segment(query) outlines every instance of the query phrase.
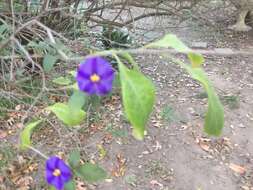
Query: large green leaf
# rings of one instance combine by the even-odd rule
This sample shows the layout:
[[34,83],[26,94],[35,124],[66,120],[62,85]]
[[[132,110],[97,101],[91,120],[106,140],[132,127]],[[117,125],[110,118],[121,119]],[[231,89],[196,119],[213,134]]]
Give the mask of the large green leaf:
[[68,85],[72,83],[72,82],[69,78],[65,77],[61,77],[63,76],[53,79],[53,81],[55,84],[62,85]]
[[191,52],[189,52],[188,55],[189,60],[191,61],[192,67],[196,68],[202,65],[202,62],[203,64],[205,60],[204,59],[202,55],[200,54],[195,53]]
[[77,71],[76,70],[72,70],[68,72],[71,76],[75,78],[77,74]]
[[52,69],[58,58],[58,57],[55,56],[50,54],[49,54],[45,55],[45,56],[43,60],[43,67],[46,73],[47,72],[48,72]]
[[[68,182],[64,184],[64,190],[76,190],[76,186],[74,180],[72,180],[68,181]],[[49,190],[55,190],[57,189],[53,186],[51,186],[50,185]]]
[[121,58],[122,56],[125,60],[126,58],[126,61],[132,65],[135,70],[139,70],[139,68],[137,64],[133,58],[129,53],[125,53],[121,54]]
[[85,163],[75,170],[78,176],[84,180],[88,182],[95,182],[100,181],[106,178],[107,176],[107,175],[106,171],[102,168],[95,164],[87,163]]
[[223,107],[211,84],[210,83],[204,72],[201,68],[192,68],[188,66],[186,68],[187,70],[195,80],[198,80],[204,87],[208,95],[208,108],[205,119],[205,132],[210,135],[218,136],[221,134],[224,124],[224,112]]
[[65,183],[64,188],[64,190],[76,190],[76,186],[74,181],[72,180],[68,181],[70,182]]
[[156,47],[165,48],[169,48],[169,47],[174,49],[179,52],[186,53],[190,52],[192,50],[186,46],[180,39],[178,39],[176,35],[172,34],[168,34],[166,35],[161,39],[157,41],[147,45],[146,47]]
[[120,62],[119,58],[118,60],[119,64],[120,78],[122,89],[122,94],[123,100],[124,110],[128,119],[133,127],[133,134],[135,138],[142,140],[144,137],[145,126],[147,122],[153,107],[155,98],[155,90],[152,82],[148,79],[142,74],[136,70],[130,70]]
[[205,74],[205,73],[200,67],[200,65],[204,62],[204,58],[199,54],[194,52],[189,48],[179,39],[174,35],[172,34],[168,34],[160,40],[159,40],[148,45],[145,47],[151,47],[172,48],[179,52],[187,54],[189,59],[191,62],[191,66],[187,65],[182,62],[167,55],[163,56],[167,57],[180,65],[188,71],[188,72],[194,79],[199,81],[204,87],[208,95],[208,108],[205,119],[205,132],[211,135],[217,136],[221,134],[223,126],[224,126],[224,114],[223,107],[220,101],[208,79]]
[[68,126],[76,126],[81,124],[81,123],[84,119],[86,114],[83,110],[79,109],[80,110],[75,110],[71,109],[71,107],[63,103],[57,103],[53,105],[48,107],[47,109],[53,112],[62,122]]
[[30,147],[31,143],[31,136],[32,132],[36,126],[42,122],[41,120],[37,120],[37,121],[32,122],[25,126],[24,130],[21,132],[20,137],[20,148],[24,150],[28,148],[29,145]]
[[69,165],[73,168],[77,168],[75,167],[79,166],[80,158],[80,152],[77,150],[75,150],[71,152],[69,156],[68,161]]
[[172,48],[179,52],[187,54],[189,59],[191,62],[193,67],[199,67],[204,61],[204,59],[202,55],[194,52],[194,51],[185,45],[176,35],[172,34],[167,34],[161,39],[155,42],[149,44],[145,47],[151,47],[168,48]]
[[74,90],[74,91],[68,102],[69,107],[73,110],[80,110],[84,105],[87,97],[86,96],[84,92],[78,90]]
[[67,89],[79,90],[79,88],[77,82],[76,83],[66,86],[66,90]]
[[208,109],[206,113],[205,120],[205,124],[204,129],[207,134],[215,136],[219,136],[221,133],[224,126],[224,112],[223,107],[220,101],[208,79],[205,73],[202,68],[194,68],[176,59],[174,59],[170,57],[174,62],[178,64],[186,70],[192,77],[194,79],[198,81],[202,84],[206,91],[208,96]]

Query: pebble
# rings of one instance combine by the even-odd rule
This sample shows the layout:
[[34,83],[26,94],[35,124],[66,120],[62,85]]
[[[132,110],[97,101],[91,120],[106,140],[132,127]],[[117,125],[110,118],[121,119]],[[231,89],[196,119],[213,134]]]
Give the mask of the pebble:
[[193,42],[191,45],[192,48],[199,48],[204,49],[208,47],[208,43],[206,42]]

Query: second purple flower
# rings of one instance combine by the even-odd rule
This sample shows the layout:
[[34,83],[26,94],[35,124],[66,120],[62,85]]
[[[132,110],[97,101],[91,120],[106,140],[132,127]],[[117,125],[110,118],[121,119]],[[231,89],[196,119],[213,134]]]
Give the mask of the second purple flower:
[[65,184],[70,181],[72,177],[72,173],[70,167],[61,159],[55,156],[52,156],[46,161],[45,174],[46,179],[48,184],[52,185],[53,186],[58,190],[63,190]]
[[115,76],[114,75],[114,71],[112,67],[108,61],[101,57],[91,57],[82,62],[79,66],[77,73],[76,79],[80,90],[85,92],[89,94],[90,95],[96,94],[97,95],[105,95],[109,93],[112,89],[113,81]]

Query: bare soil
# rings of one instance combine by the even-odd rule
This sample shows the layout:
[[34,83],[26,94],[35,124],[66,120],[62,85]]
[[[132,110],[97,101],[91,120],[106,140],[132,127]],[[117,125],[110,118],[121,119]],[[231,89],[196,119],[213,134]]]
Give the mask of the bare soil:
[[[225,125],[223,135],[218,138],[210,138],[203,133],[203,119],[206,108],[206,97],[203,93],[203,89],[178,67],[165,61],[161,57],[149,56],[139,57],[138,62],[142,67],[144,72],[153,79],[157,89],[157,102],[153,116],[148,127],[148,134],[144,142],[139,142],[129,137],[123,140],[114,140],[104,146],[109,155],[102,162],[108,169],[112,169],[118,162],[115,156],[120,155],[126,159],[126,171],[124,176],[115,179],[110,183],[103,183],[97,186],[97,189],[147,189],[204,190],[240,190],[253,190],[253,184],[253,99],[253,56],[214,56],[205,56],[206,60],[204,67],[224,105],[225,111]],[[190,46],[196,42],[207,44],[205,49],[222,48],[231,48],[236,50],[253,48],[253,32],[245,33],[236,33],[226,30],[215,30],[202,26],[196,28],[188,27],[161,32],[167,33],[172,32],[176,34]],[[116,125],[126,128],[120,120]]]
[[[153,79],[157,89],[157,101],[153,115],[148,127],[148,134],[143,142],[136,141],[130,136],[123,138],[114,138],[104,145],[108,155],[100,162],[115,176],[111,182],[98,184],[94,189],[119,189],[126,190],[130,189],[147,190],[151,189],[176,190],[216,190],[253,190],[253,184],[253,99],[253,56],[223,56],[213,55],[205,57],[206,61],[204,67],[224,105],[225,113],[225,125],[223,135],[218,138],[211,138],[203,133],[203,123],[206,106],[206,98],[202,88],[178,67],[165,61],[160,56],[141,56],[137,57],[138,62],[142,67],[143,72]],[[172,32],[176,34],[190,46],[196,42],[207,44],[205,49],[222,48],[231,48],[235,50],[253,48],[252,32],[246,33],[236,33],[226,30],[216,30],[202,26],[194,29],[188,27],[160,32],[159,34]],[[124,121],[123,113],[117,109],[117,111],[110,110],[111,116],[108,116],[111,124],[116,128],[130,132],[128,126]],[[94,143],[94,135],[89,141]]]

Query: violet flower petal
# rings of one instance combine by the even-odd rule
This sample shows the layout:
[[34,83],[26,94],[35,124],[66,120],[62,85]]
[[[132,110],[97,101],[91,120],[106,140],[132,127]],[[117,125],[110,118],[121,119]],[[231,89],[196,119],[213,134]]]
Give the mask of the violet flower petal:
[[46,163],[46,170],[54,171],[54,170],[56,166],[57,162],[59,159],[58,157],[53,156],[49,158]]
[[[115,77],[113,68],[112,67],[107,60],[101,57],[91,57],[82,62],[81,63],[78,69],[76,79],[80,90],[85,92],[90,95],[96,94],[97,95],[105,95],[109,93],[112,89],[113,81]],[[92,80],[92,76],[94,79],[94,75],[97,75],[97,80],[95,81]]]
[[[72,174],[71,170],[67,164],[62,160],[59,158],[55,156],[51,156],[46,162],[45,175],[46,180],[48,184],[54,186],[57,190],[61,190],[64,188],[64,184],[71,180],[72,176]],[[55,170],[56,171],[59,170],[59,175],[55,174]]]

